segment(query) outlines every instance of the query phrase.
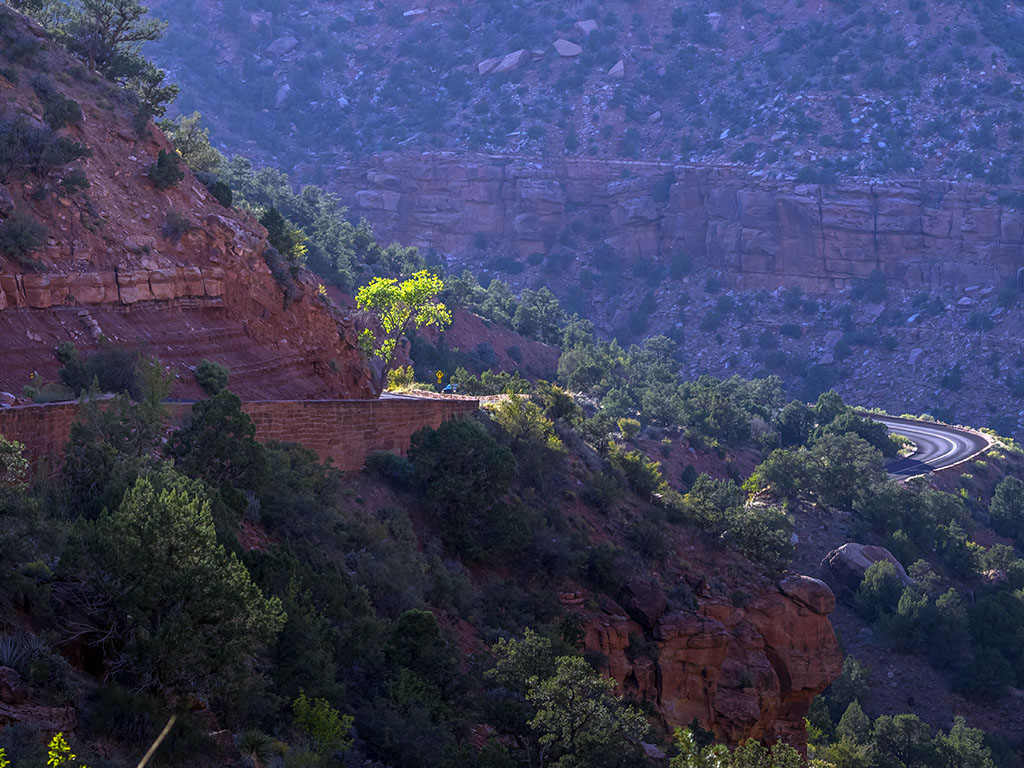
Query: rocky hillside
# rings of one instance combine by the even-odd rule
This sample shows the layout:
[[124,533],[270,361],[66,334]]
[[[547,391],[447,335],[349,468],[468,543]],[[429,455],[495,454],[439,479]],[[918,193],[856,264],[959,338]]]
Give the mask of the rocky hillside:
[[458,149],[521,154],[620,157],[772,167],[816,181],[845,176],[955,176],[1005,182],[1021,178],[1024,10],[1019,2],[927,3],[917,0],[790,0],[784,3],[631,1],[458,2],[427,0],[418,4],[385,0],[367,4],[299,0],[250,4],[157,0],[154,11],[172,21],[170,34],[151,51],[183,86],[179,109],[206,113],[227,148],[290,168],[305,165],[305,177],[322,173],[342,155],[363,155],[384,150]]
[[246,398],[368,396],[369,374],[355,345],[352,323],[317,298],[315,281],[302,273],[278,268],[276,278],[265,257],[266,231],[252,218],[220,204],[184,165],[166,181],[158,177],[158,157],[175,158],[174,150],[152,123],[139,125],[133,103],[124,91],[89,73],[26,19],[0,7],[0,130],[3,147],[0,169],[0,328],[5,340],[0,353],[0,389],[19,394],[35,370],[43,382],[56,378],[55,346],[68,341],[87,351],[103,337],[130,346],[143,346],[169,364],[179,377],[178,395],[197,393],[190,367],[207,357],[230,366],[238,392]]
[[679,343],[678,357],[684,377],[779,374],[794,395],[812,401],[823,388],[835,386],[849,401],[897,412],[929,413],[1018,435],[1023,427],[1020,271],[1024,258],[1024,213],[1014,203],[1013,193],[977,183],[941,181],[803,184],[762,172],[624,161],[573,159],[529,162],[502,157],[437,153],[417,156],[390,154],[339,169],[334,182],[355,213],[371,222],[378,235],[444,254],[449,273],[465,269],[506,282],[516,290],[548,286],[568,310],[593,320],[601,334],[627,340],[664,333]]

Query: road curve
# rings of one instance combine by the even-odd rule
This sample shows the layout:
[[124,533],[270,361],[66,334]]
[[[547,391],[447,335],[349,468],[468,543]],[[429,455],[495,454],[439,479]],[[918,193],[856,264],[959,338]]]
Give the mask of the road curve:
[[916,446],[916,451],[910,456],[892,461],[886,467],[890,477],[897,479],[903,479],[949,467],[983,452],[993,443],[985,436],[948,426],[929,422],[866,414],[870,418],[885,425],[889,431],[909,438]]

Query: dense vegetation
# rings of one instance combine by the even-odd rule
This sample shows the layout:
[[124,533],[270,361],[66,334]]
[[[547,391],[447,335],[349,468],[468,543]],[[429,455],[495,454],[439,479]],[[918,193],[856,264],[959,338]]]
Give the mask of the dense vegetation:
[[[165,442],[160,403],[167,377],[133,355],[82,358],[67,348],[62,378],[71,386],[86,379],[139,386],[135,401],[126,393],[107,403],[89,399],[73,431],[60,477],[28,486],[18,446],[3,441],[2,554],[14,567],[3,572],[1,662],[47,690],[55,703],[77,701],[84,695],[58,648],[85,661],[85,671],[106,679],[89,697],[84,732],[113,740],[130,752],[154,736],[171,701],[201,700],[235,733],[243,750],[272,735],[288,746],[285,765],[332,764],[345,747],[393,765],[505,765],[541,752],[549,764],[640,765],[635,739],[650,728],[638,711],[623,708],[605,680],[579,656],[579,639],[570,616],[537,585],[569,578],[615,593],[628,575],[646,572],[668,549],[638,550],[641,559],[567,529],[549,493],[567,482],[567,440],[583,448],[571,426],[576,408],[559,390],[502,403],[490,419],[455,421],[416,434],[408,461],[386,453],[370,458],[367,478],[346,479],[298,445],[259,444],[237,397],[224,387],[224,372],[207,363],[196,370],[213,395],[195,406],[190,421]],[[163,760],[173,763],[210,748],[196,721],[184,712]],[[459,666],[452,620],[470,620],[483,641],[498,644],[467,670]],[[482,717],[515,741],[495,740],[478,754],[465,744],[465,725]],[[41,743],[24,727],[4,732],[4,745],[14,761],[32,761]],[[599,469],[607,515],[627,514],[608,502],[629,493],[617,469]],[[575,706],[595,706],[604,714],[584,732],[565,728]],[[471,578],[465,566],[500,556],[522,566]],[[308,720],[338,718],[331,747]],[[357,490],[381,483],[390,500],[367,504]],[[254,530],[263,531],[264,543],[244,546]],[[413,512],[428,520],[427,528],[412,526]],[[349,713],[354,716],[355,742],[348,741]],[[23,615],[32,616],[33,635],[26,634]]]
[[[652,436],[672,434],[637,407],[611,423],[610,404],[543,383],[496,406],[489,416],[446,423],[415,434],[408,459],[376,453],[361,476],[345,477],[296,444],[259,444],[223,369],[205,361],[195,372],[211,396],[194,407],[190,421],[165,441],[160,401],[168,380],[155,360],[110,351],[84,358],[65,348],[62,380],[136,390],[105,404],[89,399],[71,436],[60,476],[29,485],[18,446],[2,441],[0,552],[13,567],[0,573],[0,661],[45,690],[53,703],[74,703],[86,712],[76,750],[93,766],[107,764],[90,750],[88,738],[103,737],[126,755],[143,748],[175,709],[180,717],[158,759],[163,764],[185,764],[214,748],[186,701],[201,701],[234,736],[240,750],[267,765],[281,754],[285,766],[337,764],[343,754],[404,766],[480,765],[642,766],[638,739],[659,739],[646,716],[614,696],[599,659],[582,657],[578,621],[544,585],[571,583],[615,597],[628,579],[652,579],[672,560],[675,542],[696,536],[709,548],[736,548],[771,571],[784,563],[790,552],[790,510],[811,492],[824,504],[852,505],[870,522],[864,483],[885,497],[880,458],[892,444],[830,393],[812,408],[783,401],[776,383],[704,380],[676,391],[689,441],[710,446],[747,445],[762,454],[780,444],[744,487],[702,475],[666,479],[644,449]],[[831,715],[814,710],[815,750],[838,766],[874,765],[908,739],[929,755],[913,765],[942,768],[976,752],[979,767],[996,766],[981,733],[960,724],[935,738],[916,718],[867,721],[852,702],[828,699]],[[639,394],[663,381],[649,349],[601,357],[598,344],[584,337],[577,349],[590,351],[593,386],[630,380]],[[566,520],[559,496],[581,481],[586,506],[628,533],[617,543],[599,540],[597,528]],[[699,732],[678,734],[672,765],[720,765],[725,758]],[[806,484],[769,504],[762,497],[780,493],[767,471],[784,454],[806,458]],[[728,758],[735,767],[802,765],[795,752],[749,743]],[[44,744],[30,727],[5,730],[3,743],[15,766],[38,759]],[[922,507],[947,509],[938,492],[916,487],[894,491],[921,499],[908,514],[924,529],[941,529],[943,516],[922,519]],[[1008,479],[994,497],[992,519],[1006,526],[1023,502]],[[495,735],[485,745],[469,746],[468,724],[487,722]],[[686,611],[695,597],[679,588],[668,594],[669,605]],[[89,694],[79,681],[80,672],[104,678]],[[934,614],[950,616],[952,598],[939,595]],[[711,403],[729,419],[711,419],[702,409]],[[1024,570],[1018,560],[1006,566],[1015,580]]]

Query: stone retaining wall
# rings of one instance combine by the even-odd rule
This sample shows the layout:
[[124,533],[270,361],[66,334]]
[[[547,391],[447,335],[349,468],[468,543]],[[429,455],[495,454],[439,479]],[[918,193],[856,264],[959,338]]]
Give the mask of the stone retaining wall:
[[[389,398],[378,400],[256,401],[243,403],[243,409],[255,423],[257,439],[297,442],[313,450],[323,459],[332,459],[336,466],[347,471],[359,471],[369,453],[382,450],[403,454],[408,450],[412,433],[425,426],[436,428],[444,421],[473,413],[479,408],[479,401],[472,398],[440,398],[434,399]],[[79,407],[77,402],[23,406],[0,409],[0,435],[24,444],[33,469],[48,472],[58,466]],[[173,426],[183,423],[191,409],[191,403],[170,403],[168,407]]]

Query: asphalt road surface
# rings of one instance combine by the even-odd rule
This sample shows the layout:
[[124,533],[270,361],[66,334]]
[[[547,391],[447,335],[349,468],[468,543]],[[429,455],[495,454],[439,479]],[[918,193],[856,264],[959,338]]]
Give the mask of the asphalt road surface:
[[918,449],[910,456],[892,461],[886,468],[891,478],[907,478],[945,468],[976,455],[987,449],[991,443],[985,437],[948,426],[919,421],[910,421],[867,414],[870,418],[885,425],[890,431],[908,437]]

